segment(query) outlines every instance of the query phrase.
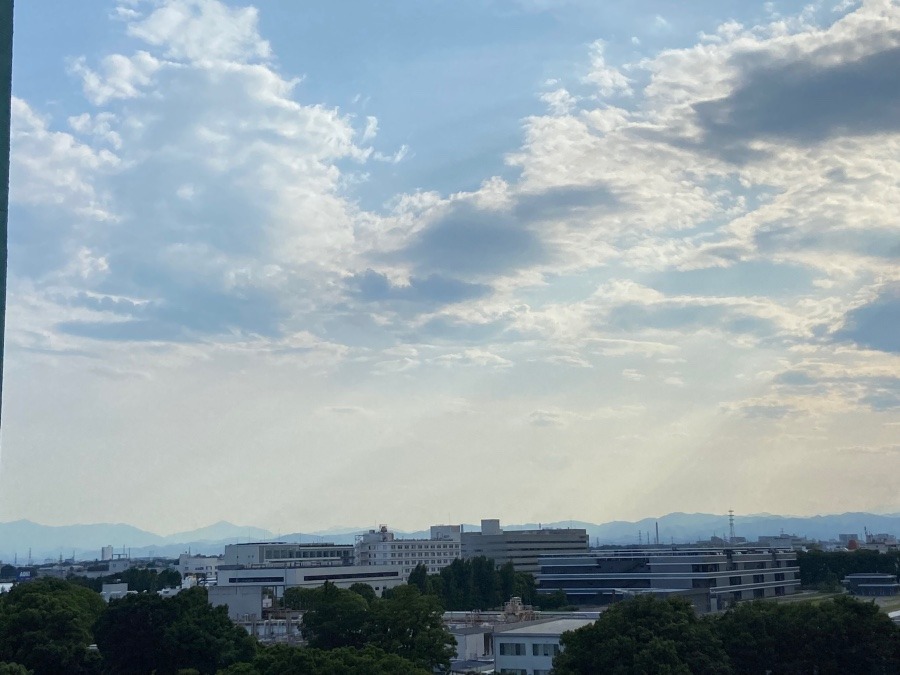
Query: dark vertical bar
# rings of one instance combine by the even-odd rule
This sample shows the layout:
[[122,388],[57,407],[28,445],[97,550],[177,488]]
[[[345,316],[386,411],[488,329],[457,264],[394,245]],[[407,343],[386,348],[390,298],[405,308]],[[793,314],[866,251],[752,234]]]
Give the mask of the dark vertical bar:
[[0,0],[0,189],[2,193],[0,197],[0,250],[0,410],[2,410],[2,395],[5,335],[5,326],[8,244],[8,210],[9,188],[11,100],[13,28],[14,0]]

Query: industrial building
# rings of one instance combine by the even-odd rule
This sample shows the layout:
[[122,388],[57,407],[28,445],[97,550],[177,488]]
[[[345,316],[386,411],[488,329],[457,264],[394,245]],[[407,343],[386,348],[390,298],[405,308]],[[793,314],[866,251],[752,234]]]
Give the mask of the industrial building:
[[357,536],[355,547],[355,558],[358,565],[382,565],[398,567],[401,571],[401,579],[405,582],[413,570],[419,565],[423,565],[430,574],[438,573],[461,555],[461,544],[460,539],[461,525],[438,525],[430,527],[430,539],[397,539],[385,524],[378,529]]
[[481,524],[481,532],[462,532],[461,537],[462,557],[467,559],[480,556],[491,558],[498,567],[508,562],[512,563],[516,571],[537,574],[540,569],[539,560],[542,556],[554,554],[570,554],[587,553],[589,549],[589,540],[586,530],[550,528],[533,530],[520,530],[502,531],[498,519],[482,519]]
[[661,549],[640,548],[619,550],[594,551],[589,554],[542,556],[537,577],[538,593],[547,594],[563,590],[571,603],[586,605],[604,605],[636,594],[649,593],[662,596],[675,595],[684,597],[693,603],[698,612],[720,611],[736,601],[793,594],[800,584],[796,553],[792,549],[734,548],[717,549],[675,548]]
[[310,566],[298,561],[291,566],[274,564],[252,567],[219,565],[216,586],[208,588],[209,600],[214,606],[228,605],[229,615],[233,620],[250,620],[263,618],[263,610],[274,607],[274,600],[282,596],[285,589],[293,587],[314,588],[321,586],[327,581],[341,588],[349,588],[352,584],[360,582],[371,585],[379,597],[384,590],[401,584],[400,568],[380,565],[352,566],[344,565]]
[[352,545],[339,545],[331,543],[314,543],[257,542],[253,543],[226,544],[221,565],[226,566],[243,565],[248,566],[253,565],[303,562],[310,564],[336,564],[351,565],[354,561],[354,550]]
[[861,596],[892,596],[900,593],[900,584],[897,576],[887,573],[856,573],[847,575],[841,582],[851,594]]

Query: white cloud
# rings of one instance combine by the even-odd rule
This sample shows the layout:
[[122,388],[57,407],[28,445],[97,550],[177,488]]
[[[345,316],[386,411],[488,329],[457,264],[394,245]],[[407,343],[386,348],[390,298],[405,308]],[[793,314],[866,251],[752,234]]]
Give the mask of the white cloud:
[[182,59],[195,62],[214,60],[237,61],[267,59],[271,54],[270,44],[261,38],[258,32],[258,11],[255,7],[231,8],[217,0],[169,0],[145,17],[129,23],[128,33],[154,46],[162,47],[167,58]]
[[107,104],[110,100],[135,98],[140,95],[145,88],[153,82],[153,76],[161,66],[161,62],[145,51],[140,51],[130,58],[119,54],[114,54],[104,57],[101,62],[101,72],[97,72],[86,66],[86,59],[82,57],[73,60],[70,65],[70,72],[82,78],[84,93],[92,103],[99,106]]
[[584,77],[585,81],[595,86],[602,97],[611,97],[617,95],[632,95],[632,91],[629,79],[618,69],[607,64],[605,56],[605,41],[597,40],[591,46],[591,65],[589,73]]

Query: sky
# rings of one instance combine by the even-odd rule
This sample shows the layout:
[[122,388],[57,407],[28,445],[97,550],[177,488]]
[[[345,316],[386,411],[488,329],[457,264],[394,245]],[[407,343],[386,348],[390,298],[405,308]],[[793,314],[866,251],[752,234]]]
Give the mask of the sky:
[[900,4],[886,0],[798,2],[523,0],[292,3],[202,0],[43,0],[17,3],[14,52],[7,334],[0,475],[0,520],[28,519],[47,524],[126,522],[164,534],[223,520],[285,532],[385,523],[402,530],[495,517],[505,523],[634,519],[674,512],[815,514],[849,511],[900,512],[900,68]]

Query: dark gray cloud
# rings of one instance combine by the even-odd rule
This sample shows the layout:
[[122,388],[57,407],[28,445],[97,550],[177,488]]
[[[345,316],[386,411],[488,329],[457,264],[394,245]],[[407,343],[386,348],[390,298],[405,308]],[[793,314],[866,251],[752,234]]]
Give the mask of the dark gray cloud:
[[566,226],[575,228],[587,223],[589,216],[619,208],[619,200],[605,185],[564,186],[518,196],[510,209],[481,209],[470,203],[461,202],[451,205],[446,213],[428,226],[399,256],[413,263],[421,276],[426,278],[436,273],[445,276],[492,276],[547,262],[554,254],[554,250],[541,236],[541,230],[549,220],[565,221]]
[[741,161],[750,157],[747,142],[762,138],[809,145],[834,136],[860,136],[900,130],[900,48],[887,49],[856,60],[839,62],[835,65],[820,65],[828,57],[841,56],[830,46],[830,54],[813,54],[806,60],[760,62],[760,54],[745,55],[737,59],[735,65],[744,70],[744,76],[731,94],[723,98],[699,103],[694,106],[696,118],[704,133],[703,146],[731,161]]
[[482,297],[490,292],[491,288],[487,285],[470,283],[434,274],[424,278],[410,278],[408,286],[393,286],[386,276],[369,269],[365,273],[354,276],[349,284],[357,296],[366,301],[383,302],[401,302],[432,307],[449,304]]
[[874,301],[849,312],[846,317],[844,328],[836,332],[834,337],[839,340],[850,340],[863,347],[893,353],[900,353],[900,284],[885,289]]
[[544,261],[548,256],[548,250],[536,233],[511,216],[508,212],[481,210],[469,204],[457,204],[452,207],[447,214],[428,226],[403,253],[403,257],[413,262],[422,273],[429,275],[436,272],[454,275],[497,275]]

